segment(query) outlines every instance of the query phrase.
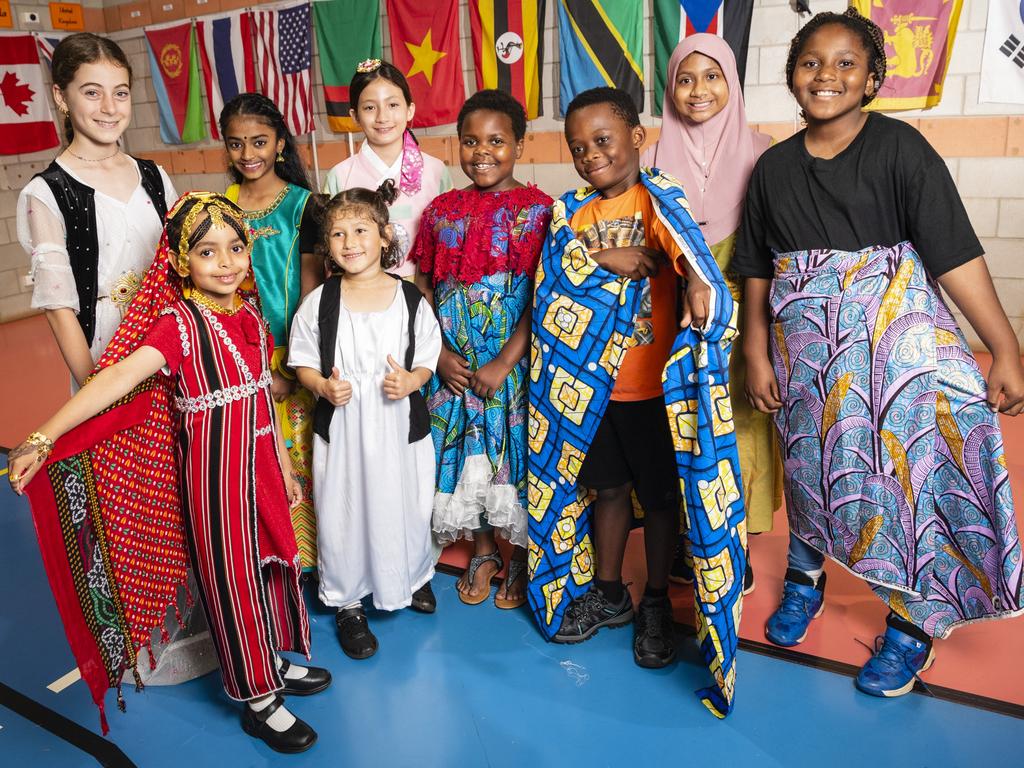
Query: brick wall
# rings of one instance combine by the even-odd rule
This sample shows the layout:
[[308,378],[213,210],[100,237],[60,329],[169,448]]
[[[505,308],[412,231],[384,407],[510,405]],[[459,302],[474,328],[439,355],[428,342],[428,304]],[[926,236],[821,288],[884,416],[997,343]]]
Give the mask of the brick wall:
[[[988,0],[965,0],[942,103],[929,111],[899,113],[923,132],[947,161],[982,243],[1001,298],[1019,337],[1024,338],[1024,186],[1024,105],[978,104],[978,91]],[[125,136],[125,150],[155,159],[167,169],[179,190],[201,188],[222,189],[227,182],[221,145],[213,141],[169,149],[159,141],[157,109],[141,29],[142,25],[251,5],[243,0],[160,0],[121,3],[86,0],[87,26],[91,29],[105,28],[130,57],[135,74],[133,123]],[[799,129],[796,105],[784,84],[784,65],[789,42],[802,22],[785,0],[755,0],[745,93],[749,120],[780,140]],[[554,2],[548,2],[544,33],[546,60],[543,72],[543,116],[531,122],[523,160],[517,168],[517,177],[556,195],[579,182],[563,146],[561,121],[555,118],[558,89],[558,56]],[[14,214],[17,190],[53,156],[52,152],[6,157],[0,187],[0,322],[28,314],[30,288],[23,284],[29,260],[16,241]],[[448,161],[457,184],[467,183],[456,162],[454,125],[418,131],[424,150]],[[347,138],[319,128],[316,135],[320,174],[349,154]],[[467,4],[462,3],[462,55],[466,93],[475,90]],[[645,70],[652,83],[653,51],[650,17],[645,21]],[[17,25],[22,10],[38,10],[46,23],[50,19],[45,3],[13,4]],[[659,120],[651,115],[652,94],[649,89],[643,119],[654,139]],[[814,11],[843,9],[844,0],[820,0],[812,4]],[[324,124],[323,94],[316,88],[320,126]],[[313,158],[307,141],[302,148],[308,160]],[[390,54],[385,22],[385,58]],[[318,62],[314,62],[315,82],[319,83]],[[643,3],[649,16],[651,3]]]

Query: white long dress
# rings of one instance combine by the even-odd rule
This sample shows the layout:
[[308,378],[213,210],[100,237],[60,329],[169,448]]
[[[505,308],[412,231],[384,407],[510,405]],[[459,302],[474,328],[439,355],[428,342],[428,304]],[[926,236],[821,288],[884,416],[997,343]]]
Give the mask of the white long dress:
[[[98,244],[97,291],[94,334],[89,348],[93,361],[98,360],[114,333],[145,272],[152,263],[163,228],[163,222],[142,185],[140,171],[139,182],[125,203],[96,189],[94,198]],[[33,178],[20,192],[17,207],[17,229],[19,242],[31,257],[30,273],[34,281],[32,308],[48,310],[67,308],[80,312],[78,295],[66,245],[67,235],[63,216],[47,183],[41,178]],[[177,196],[170,179],[160,168],[167,208],[175,202]],[[62,164],[62,168],[73,178],[82,181]]]
[[[429,435],[413,444],[408,443],[410,400],[389,401],[382,389],[389,354],[403,365],[408,341],[408,313],[402,290],[396,281],[395,297],[383,312],[351,312],[341,299],[334,361],[342,379],[352,384],[352,399],[335,410],[329,431],[330,442],[314,435],[313,480],[316,515],[320,599],[326,606],[347,607],[370,593],[377,609],[394,610],[410,605],[412,593],[428,581],[434,573],[431,522],[435,467],[434,445]],[[289,345],[289,366],[320,369],[318,314],[322,285],[307,296],[293,319]],[[413,366],[435,369],[441,346],[440,329],[427,301],[420,301],[415,319],[416,347]]]

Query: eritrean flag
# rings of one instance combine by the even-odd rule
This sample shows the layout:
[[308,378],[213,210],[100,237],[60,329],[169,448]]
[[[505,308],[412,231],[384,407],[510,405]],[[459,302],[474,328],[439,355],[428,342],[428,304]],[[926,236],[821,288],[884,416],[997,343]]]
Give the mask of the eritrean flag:
[[642,65],[643,49],[643,4],[634,0],[560,0],[557,9],[560,46],[560,97],[559,112],[562,117],[573,98],[582,91],[601,86],[617,87],[627,91],[633,98],[639,111],[644,110],[644,86]]
[[543,114],[541,72],[543,64],[543,38],[542,31],[545,14],[545,0],[469,0],[470,17],[477,89],[500,89],[513,95],[525,107],[529,120]]
[[333,132],[356,132],[361,129],[349,115],[351,105],[349,101],[349,85],[360,61],[382,58],[382,49],[379,1],[323,0],[312,3],[328,124]]
[[655,114],[662,115],[662,102],[667,80],[666,72],[668,61],[679,42],[685,37],[697,33],[715,34],[725,39],[735,55],[740,83],[744,83],[747,52],[752,14],[753,0],[654,0],[655,80],[654,92],[655,104]]
[[148,45],[153,88],[157,98],[160,120],[160,135],[163,142],[169,144],[182,144],[196,142],[208,138],[204,119],[201,88],[200,59],[192,21],[145,28],[145,35]]

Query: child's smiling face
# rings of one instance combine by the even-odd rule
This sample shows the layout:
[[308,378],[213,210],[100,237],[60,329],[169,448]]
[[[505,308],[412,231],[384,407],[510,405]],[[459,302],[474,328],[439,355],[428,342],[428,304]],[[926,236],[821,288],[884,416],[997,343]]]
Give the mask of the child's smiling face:
[[381,264],[382,252],[389,242],[381,234],[380,227],[368,214],[357,208],[341,211],[331,221],[329,231],[329,241],[330,255],[335,264],[349,276],[370,276],[382,270]]
[[513,188],[517,183],[513,177],[515,162],[522,155],[523,141],[516,139],[510,117],[505,113],[487,109],[478,109],[465,116],[459,138],[460,142],[460,166],[478,190],[495,192]]
[[225,224],[214,224],[189,251],[188,264],[189,277],[195,287],[209,298],[229,306],[234,295],[249,272],[250,262],[249,248],[232,226]]
[[574,165],[579,175],[601,193],[604,198],[611,198],[620,195],[639,182],[640,151],[646,135],[642,126],[630,127],[624,118],[617,113],[610,103],[597,103],[573,111],[566,119],[565,134]]
[[720,65],[715,59],[696,51],[684,58],[677,68],[675,84],[672,98],[675,108],[682,117],[693,123],[704,123],[719,113],[729,101],[729,88]]
[[229,121],[225,134],[225,144],[230,161],[245,181],[254,181],[270,173],[276,173],[276,156],[284,149],[285,140],[277,136],[275,129],[262,119],[247,115],[239,115]]
[[869,66],[869,54],[859,36],[841,24],[826,24],[808,38],[797,58],[793,75],[792,92],[809,123],[823,123],[861,111],[863,97],[875,94],[875,77]]

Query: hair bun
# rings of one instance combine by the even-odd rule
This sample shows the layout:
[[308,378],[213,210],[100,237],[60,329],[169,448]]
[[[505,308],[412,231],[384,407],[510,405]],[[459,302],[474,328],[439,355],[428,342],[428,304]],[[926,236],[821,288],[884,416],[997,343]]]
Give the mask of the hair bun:
[[398,197],[399,191],[393,179],[388,178],[376,189],[376,194],[380,196],[386,206],[390,206]]

